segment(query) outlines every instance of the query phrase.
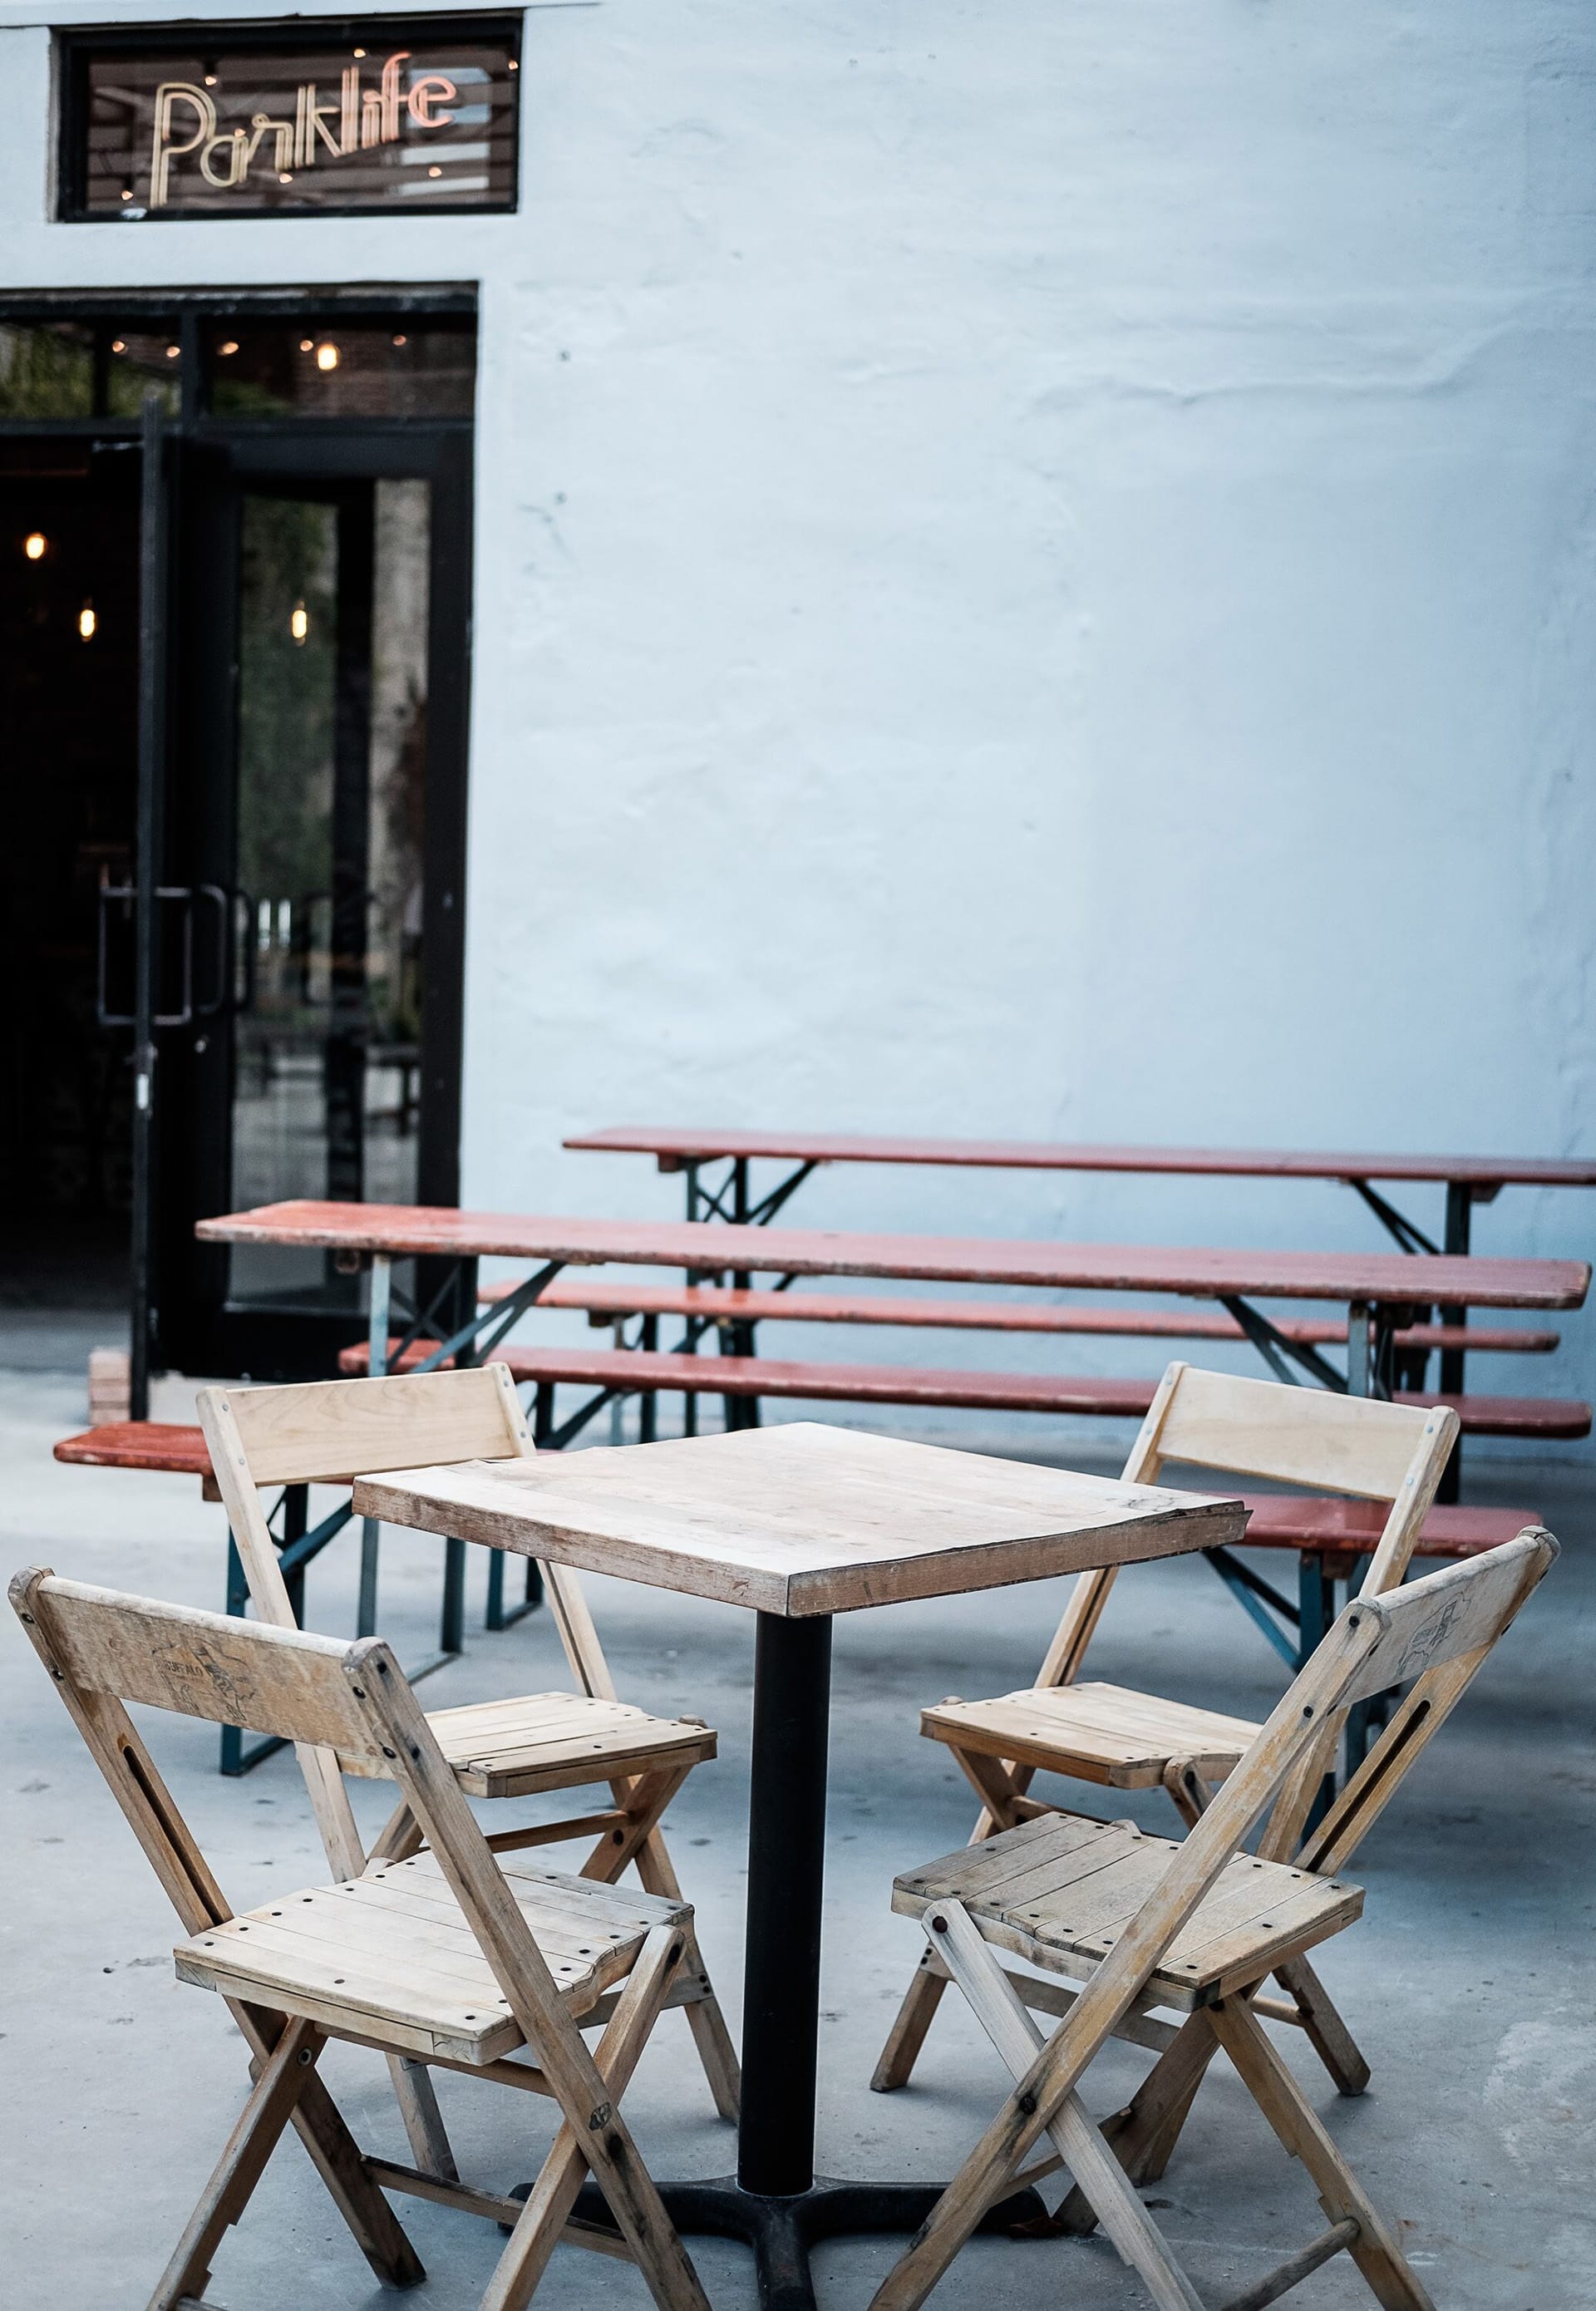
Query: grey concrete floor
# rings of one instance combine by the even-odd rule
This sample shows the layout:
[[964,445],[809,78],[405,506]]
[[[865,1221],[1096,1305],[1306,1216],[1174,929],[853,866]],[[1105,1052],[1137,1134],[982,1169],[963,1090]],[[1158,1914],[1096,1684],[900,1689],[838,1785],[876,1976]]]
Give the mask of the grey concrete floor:
[[[1365,2097],[1339,2101],[1300,2044],[1287,2049],[1340,2146],[1392,2217],[1443,2311],[1574,2311],[1596,2302],[1592,1828],[1596,1817],[1590,1667],[1596,1597],[1589,1478],[1579,1469],[1497,1465],[1471,1482],[1471,1497],[1536,1501],[1566,1545],[1564,1558],[1359,1856],[1367,1914],[1319,1963],[1376,2071]],[[144,2305],[240,2102],[243,2054],[221,2002],[174,1982],[171,1913],[64,1712],[7,1613],[0,1628],[1,1849],[11,1857],[0,1918],[0,2300],[97,2311]],[[1060,1583],[848,1617],[837,1626],[818,2164],[842,2176],[947,2176],[1004,2091],[993,2055],[950,1996],[909,2091],[877,2098],[866,2080],[918,1944],[914,1929],[888,1910],[893,1872],[963,1843],[972,1803],[939,1750],[917,1738],[916,1705],[948,1692],[997,1693],[1029,1679],[1061,1600]],[[221,1600],[222,1525],[190,1480],[56,1467],[50,1442],[83,1420],[82,1381],[41,1371],[0,1373],[0,1566],[46,1561],[67,1574],[213,1608]],[[752,1625],[737,1610],[594,1579],[591,1598],[623,1693],[652,1708],[702,1714],[721,1730],[721,1757],[692,1776],[667,1827],[735,2024],[743,1898]],[[1168,2175],[1147,2193],[1207,2303],[1219,2304],[1322,2223],[1311,2193],[1220,2063]],[[1124,1577],[1093,1655],[1096,1673],[1260,1714],[1280,1688],[1277,1662],[1201,1564],[1175,1562]],[[237,1908],[324,1875],[292,1757],[230,1784],[216,1777],[212,1728],[154,1718],[152,1746]],[[329,2311],[384,2301],[292,2138],[219,2256],[212,2293],[231,2311]],[[1102,2243],[977,2241],[935,2298],[946,2305],[1132,2307],[1146,2296]],[[711,2176],[732,2163],[679,2017],[666,2017],[627,2103],[657,2173]],[[501,2188],[533,2172],[550,2130],[543,2106],[445,2075],[439,2089],[465,2172]],[[481,1633],[479,1565],[468,1655],[423,1688],[430,1706],[564,1682],[545,1615],[497,1637]],[[432,2277],[422,2300],[449,2311],[477,2302],[501,2242],[489,2226],[411,2201],[400,2210]],[[406,1658],[428,1648],[437,1599],[437,1545],[394,1533],[385,1542],[382,1625]],[[335,2046],[325,2071],[360,2139],[403,2156],[402,2139],[377,2057]],[[647,2301],[634,2273],[562,2249],[537,2298],[550,2308]],[[825,2248],[817,2262],[827,2311],[864,2307],[895,2250],[878,2239]],[[717,2311],[746,2311],[754,2291],[740,2250],[702,2240],[692,2247]],[[311,1574],[312,1620],[335,1634],[353,1626],[353,1550],[342,1548]],[[1102,2112],[1121,2101],[1147,2059],[1115,2047],[1090,2077],[1087,2101]],[[1330,2311],[1371,2300],[1343,2258],[1292,2298]],[[380,1789],[355,1785],[363,1817],[386,1810]],[[1134,1810],[1166,1827],[1156,1800]]]

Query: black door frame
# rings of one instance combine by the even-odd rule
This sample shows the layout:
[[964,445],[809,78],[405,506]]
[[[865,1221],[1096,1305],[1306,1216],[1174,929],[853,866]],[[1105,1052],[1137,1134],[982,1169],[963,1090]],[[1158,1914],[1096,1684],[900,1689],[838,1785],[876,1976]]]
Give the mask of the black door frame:
[[[436,287],[20,293],[0,297],[0,322],[78,320],[123,327],[161,323],[182,347],[180,411],[163,418],[162,496],[170,580],[162,600],[166,649],[151,651],[152,700],[164,710],[164,772],[152,820],[156,857],[139,871],[153,887],[233,886],[237,706],[237,503],[245,487],[415,477],[432,483],[421,1113],[417,1194],[422,1201],[450,1206],[458,1199],[471,616],[474,426],[468,418],[212,420],[202,406],[200,333],[206,319],[282,320],[475,314],[475,288],[443,283]],[[226,1249],[196,1244],[193,1223],[230,1205],[231,1030],[214,1018],[151,1031],[160,1061],[147,1070],[153,1104],[143,1130],[147,1252],[129,1293],[152,1366],[263,1379],[323,1376],[336,1369],[336,1349],[364,1336],[364,1320],[229,1306]],[[54,436],[142,442],[139,419],[0,419],[0,440]],[[217,959],[230,986],[236,976],[231,919],[226,953]],[[153,1008],[150,942],[143,1010]]]
[[[194,671],[191,688],[178,681],[167,854],[174,882],[234,887],[238,645],[236,628],[239,505],[245,490],[406,478],[426,479],[432,485],[423,925],[422,1093],[417,1199],[443,1206],[458,1201],[463,994],[471,528],[471,442],[468,426],[395,420],[334,429],[325,423],[197,429],[181,484],[180,557],[188,578],[179,616],[178,663]],[[231,1035],[198,1033],[169,1056],[163,1112],[167,1151],[161,1174],[158,1269],[161,1281],[159,1355],[174,1368],[264,1378],[320,1377],[336,1369],[336,1350],[365,1336],[362,1316],[265,1311],[230,1304],[226,1293],[229,1248],[195,1243],[194,1219],[231,1208]],[[231,981],[239,959],[230,952],[225,967]]]

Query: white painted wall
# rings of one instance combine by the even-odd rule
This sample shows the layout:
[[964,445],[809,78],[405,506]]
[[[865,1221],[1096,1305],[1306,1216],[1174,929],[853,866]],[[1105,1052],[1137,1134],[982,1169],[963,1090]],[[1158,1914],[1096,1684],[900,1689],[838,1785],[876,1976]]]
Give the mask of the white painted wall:
[[[474,1203],[674,1213],[678,1190],[637,1160],[561,1155],[566,1129],[627,1119],[1259,1143],[1589,1152],[1596,1129],[1590,1014],[1596,698],[1596,22],[1579,0],[1276,0],[606,1],[528,14],[523,210],[513,219],[67,227],[45,223],[47,39],[3,9],[0,205],[11,283],[480,278],[483,301],[466,1195]],[[1301,1245],[1374,1243],[1374,1222],[1334,1188],[852,1172],[814,1182],[793,1217],[842,1224]],[[1513,1191],[1476,1218],[1478,1250],[1588,1253],[1592,1200]],[[1556,1365],[1479,1364],[1475,1384],[1596,1394],[1596,1318],[1584,1316]]]

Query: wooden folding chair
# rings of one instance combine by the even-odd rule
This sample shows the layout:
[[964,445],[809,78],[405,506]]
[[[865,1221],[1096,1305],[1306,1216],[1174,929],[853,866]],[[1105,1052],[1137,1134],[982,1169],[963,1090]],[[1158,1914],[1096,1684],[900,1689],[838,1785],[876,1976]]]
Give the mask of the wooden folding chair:
[[[1493,1551],[1398,1590],[1349,1602],[1183,1843],[1147,1836],[1129,1825],[1056,1814],[1033,1818],[898,1879],[893,1905],[916,1916],[1016,2081],[1013,2091],[875,2298],[870,2311],[915,2311],[990,2208],[1019,2184],[1067,2166],[1081,2199],[1163,2311],[1203,2311],[1200,2299],[1135,2192],[1122,2141],[1110,2142],[1084,2110],[1076,2089],[1111,2036],[1165,2047],[1159,2062],[1182,2097],[1194,2062],[1223,2045],[1270,2127],[1313,2178],[1330,2228],[1232,2301],[1226,2311],[1257,2311],[1338,2253],[1347,2252],[1385,2311],[1434,2311],[1393,2231],[1368,2200],[1260,2023],[1255,1993],[1270,1972],[1356,1920],[1365,1898],[1339,1872],[1558,1552],[1551,1535],[1533,1530]],[[1278,1858],[1294,1850],[1327,1752],[1350,1705],[1416,1679],[1380,1739],[1293,1862]],[[1058,1995],[1063,2020],[1046,2042],[992,1944],[1084,1986]],[[1273,1801],[1269,1838],[1256,1856],[1242,1842]],[[1157,2020],[1158,2007],[1189,2017],[1178,2030]],[[1052,2155],[1025,2167],[1046,2132]]]
[[[598,2237],[569,2219],[588,2171],[597,2179],[632,2259],[663,2311],[708,2311],[707,2299],[618,2106],[625,2086],[689,1950],[690,1909],[681,1902],[498,1862],[388,1646],[378,1638],[344,1643],[83,1586],[35,1567],[11,1583],[13,1606],[180,1916],[187,1938],[175,1949],[179,1978],[222,1993],[250,2049],[252,2089],[152,2298],[148,2311],[204,2311],[213,2258],[227,2228],[240,2219],[283,2127],[292,2121],[373,2272],[392,2286],[414,2286],[426,2274],[382,2193],[406,2191],[514,2227],[484,2298],[484,2311],[515,2311],[528,2301],[558,2239],[599,2247]],[[127,1700],[222,1723],[245,1710],[251,1725],[396,1777],[429,1850],[403,1862],[376,1859],[359,1878],[294,1890],[235,1916],[126,1713]],[[327,2039],[341,2038],[553,2097],[564,2121],[526,2203],[361,2153],[315,2071]],[[590,2052],[580,2030],[603,2023],[603,2037]]]
[[[650,1893],[677,1901],[681,1892],[659,1823],[694,1764],[716,1755],[716,1733],[697,1719],[664,1720],[620,1702],[577,1574],[545,1563],[544,1583],[576,1687],[432,1713],[428,1723],[462,1791],[477,1798],[512,1797],[608,1783],[611,1804],[574,1817],[495,1834],[488,1843],[500,1853],[590,1836],[596,1841],[580,1874],[611,1884],[632,1864]],[[529,1456],[535,1450],[512,1382],[501,1365],[427,1374],[246,1390],[214,1388],[199,1392],[199,1417],[256,1609],[264,1622],[291,1629],[296,1620],[259,1496],[262,1486],[350,1481],[359,1474],[450,1461]],[[301,1746],[298,1753],[330,1867],[339,1879],[358,1879],[367,1863],[342,1775],[392,1776],[382,1757]],[[720,2115],[735,2121],[740,2084],[735,2049],[688,1923],[682,2001]],[[394,2058],[394,2083],[415,2158],[428,2171],[452,2176],[453,2159],[423,2063]],[[397,1862],[416,1851],[423,1834],[407,1802],[403,1801],[374,1844],[371,1855]]]
[[[948,1745],[982,1802],[971,1843],[1055,1810],[1029,1794],[1039,1769],[1114,1789],[1164,1787],[1185,1819],[1193,1823],[1260,1731],[1256,1723],[1108,1684],[1077,1682],[1085,1654],[1117,1576],[1115,1567],[1084,1573],[1075,1583],[1034,1687],[985,1702],[946,1701],[921,1713],[921,1733]],[[1401,1583],[1457,1435],[1457,1415],[1449,1408],[1423,1409],[1271,1382],[1223,1376],[1176,1361],[1169,1365],[1123,1469],[1126,1483],[1156,1484],[1172,1461],[1388,1502],[1391,1509],[1359,1593],[1376,1596]],[[1302,1960],[1281,1975],[1287,2001],[1261,2009],[1305,2030],[1341,2093],[1358,2094],[1368,2084],[1369,2068],[1312,1969]],[[883,2093],[906,2084],[949,1977],[929,1947],[890,2030],[870,2084]]]

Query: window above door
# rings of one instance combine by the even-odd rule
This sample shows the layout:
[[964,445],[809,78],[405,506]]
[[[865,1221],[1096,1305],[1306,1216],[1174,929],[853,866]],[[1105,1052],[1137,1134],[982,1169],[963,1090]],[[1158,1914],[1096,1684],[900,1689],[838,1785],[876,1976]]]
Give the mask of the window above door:
[[475,294],[470,287],[346,291],[187,292],[164,300],[62,293],[0,298],[0,431],[83,425],[135,430],[146,393],[158,391],[168,415],[196,426],[277,423],[470,422],[475,379]]

